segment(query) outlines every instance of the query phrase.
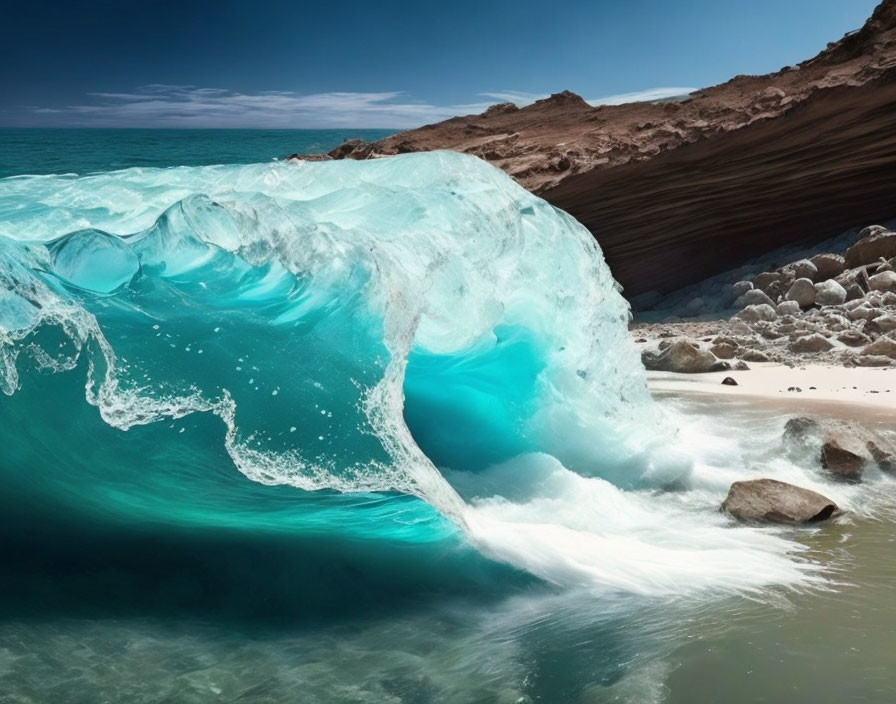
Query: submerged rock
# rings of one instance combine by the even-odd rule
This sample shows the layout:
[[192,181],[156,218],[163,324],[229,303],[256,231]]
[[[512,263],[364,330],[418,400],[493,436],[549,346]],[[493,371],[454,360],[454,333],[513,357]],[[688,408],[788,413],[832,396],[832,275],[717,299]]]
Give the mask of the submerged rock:
[[786,422],[782,436],[782,443],[785,450],[795,458],[798,458],[817,453],[823,433],[822,425],[815,418],[802,416],[791,418]]
[[866,445],[870,455],[881,471],[892,473],[896,472],[896,459],[893,454],[883,449],[873,441],[869,440]]
[[833,501],[816,492],[780,481],[765,478],[733,483],[726,498],[721,507],[721,511],[741,521],[786,524],[792,525],[819,522],[840,514],[840,509]]
[[841,447],[836,440],[829,440],[823,444],[821,451],[821,466],[836,478],[843,481],[854,482],[860,481],[866,462],[865,458]]

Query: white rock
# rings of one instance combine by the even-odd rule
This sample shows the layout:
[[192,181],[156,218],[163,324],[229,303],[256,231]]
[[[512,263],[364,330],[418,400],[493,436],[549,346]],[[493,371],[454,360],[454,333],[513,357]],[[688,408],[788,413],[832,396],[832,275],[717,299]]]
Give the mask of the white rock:
[[806,278],[814,281],[818,273],[816,265],[806,258],[788,265],[783,268],[785,275],[792,273],[794,279],[799,279]]
[[746,293],[748,291],[753,289],[753,284],[749,281],[739,281],[732,284],[731,291],[732,296],[735,300]]
[[804,309],[811,307],[815,303],[816,291],[813,282],[808,278],[800,278],[793,283],[785,296],[786,300],[795,301]]
[[795,301],[784,301],[776,305],[776,312],[781,316],[787,315],[796,316],[800,314],[800,305]]
[[741,296],[735,303],[735,307],[743,308],[750,305],[759,305],[764,304],[774,306],[774,301],[763,291],[759,289],[751,289]]
[[816,295],[815,299],[815,303],[820,306],[839,305],[845,302],[847,294],[846,290],[834,280],[827,280],[820,283],[815,284]]
[[777,319],[777,314],[772,306],[767,304],[760,304],[756,305],[750,305],[745,308],[739,313],[735,317],[739,318],[743,320],[752,322],[767,321],[773,321]]
[[833,348],[834,345],[826,338],[821,335],[816,333],[798,338],[792,341],[789,346],[791,351],[796,352],[806,352],[806,353],[827,351]]
[[871,320],[882,315],[882,311],[872,307],[866,303],[865,303],[847,311],[847,317],[851,320]]
[[874,291],[880,291],[887,292],[896,291],[896,272],[890,271],[885,271],[868,277],[869,288]]

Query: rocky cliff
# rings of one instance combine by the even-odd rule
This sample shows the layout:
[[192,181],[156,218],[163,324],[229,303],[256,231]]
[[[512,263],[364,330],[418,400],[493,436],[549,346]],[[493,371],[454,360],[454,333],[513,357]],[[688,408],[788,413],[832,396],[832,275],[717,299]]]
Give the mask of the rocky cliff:
[[579,218],[597,237],[614,272],[629,294],[650,290],[670,290],[725,269],[771,248],[803,240],[827,238],[855,225],[896,216],[896,0],[884,0],[863,28],[842,38],[808,61],[765,76],[742,76],[675,101],[592,107],[578,96],[565,91],[520,109],[510,103],[493,106],[480,115],[462,117],[404,132],[375,143],[348,142],[329,154],[331,158],[371,158],[413,151],[451,149],[478,155],[500,167],[527,187]]

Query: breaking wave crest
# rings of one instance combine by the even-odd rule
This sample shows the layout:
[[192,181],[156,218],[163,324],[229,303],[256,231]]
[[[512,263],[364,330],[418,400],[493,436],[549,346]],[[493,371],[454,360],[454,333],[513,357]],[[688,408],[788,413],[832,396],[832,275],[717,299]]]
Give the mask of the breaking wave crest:
[[[627,334],[628,310],[593,238],[583,227],[475,157],[436,152],[374,161],[132,170],[87,176],[24,177],[0,180],[0,380],[2,421],[28,427],[4,467],[41,467],[40,488],[26,488],[70,505],[90,502],[104,520],[274,529],[302,536],[341,532],[421,544],[461,537],[482,554],[560,585],[651,594],[681,593],[693,589],[739,590],[814,578],[797,545],[765,530],[731,531],[692,485],[692,456],[678,448],[679,434],[650,399],[643,370]],[[46,371],[72,379],[81,369],[89,408],[67,392],[51,402]],[[100,455],[80,448],[96,412],[117,434]],[[262,487],[294,487],[273,503]],[[249,481],[234,482],[233,466]]]

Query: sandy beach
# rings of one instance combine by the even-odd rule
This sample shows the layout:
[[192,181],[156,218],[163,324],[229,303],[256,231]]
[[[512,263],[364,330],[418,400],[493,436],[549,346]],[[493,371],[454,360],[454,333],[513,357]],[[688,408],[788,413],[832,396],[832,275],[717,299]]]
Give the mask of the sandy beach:
[[[753,363],[749,370],[711,372],[703,374],[682,374],[670,372],[648,372],[650,391],[657,396],[673,395],[684,396],[695,394],[713,395],[730,401],[743,400],[753,404],[773,405],[785,412],[856,417],[856,413],[884,420],[888,417],[896,423],[896,376],[896,371],[889,368],[850,368],[817,364],[795,367],[774,363]],[[721,384],[725,378],[735,379],[737,386]]]

